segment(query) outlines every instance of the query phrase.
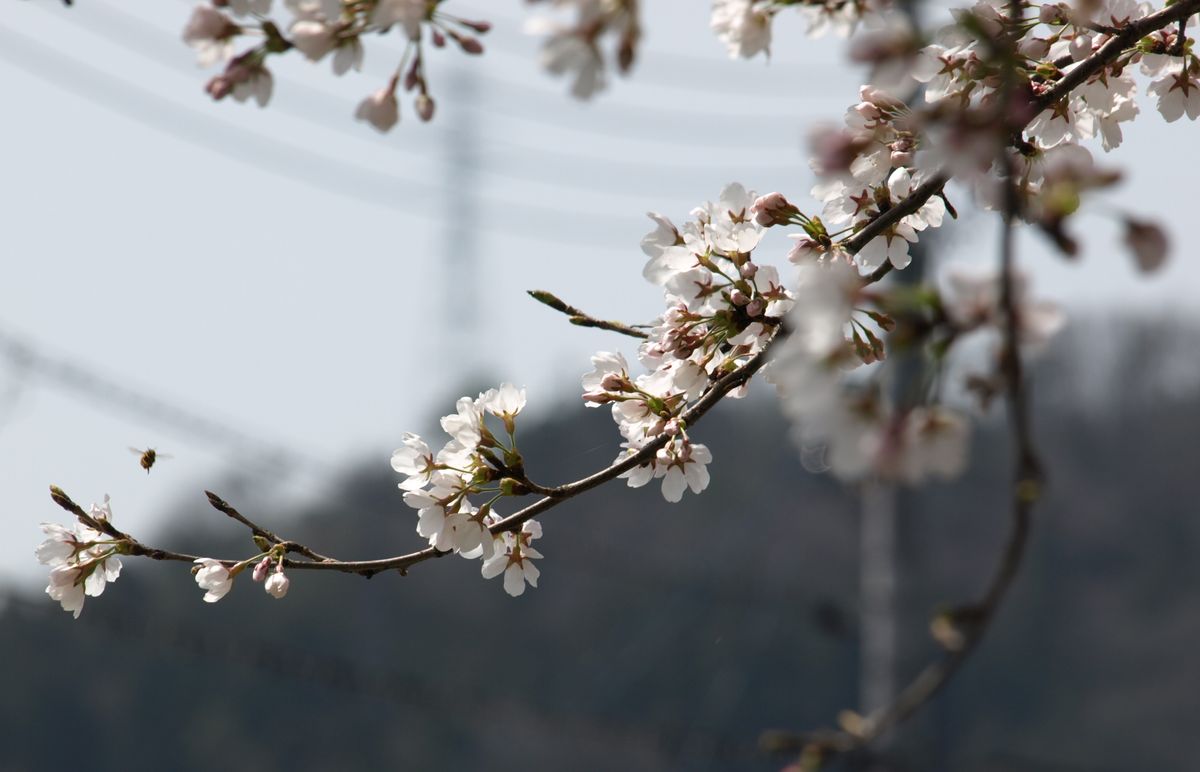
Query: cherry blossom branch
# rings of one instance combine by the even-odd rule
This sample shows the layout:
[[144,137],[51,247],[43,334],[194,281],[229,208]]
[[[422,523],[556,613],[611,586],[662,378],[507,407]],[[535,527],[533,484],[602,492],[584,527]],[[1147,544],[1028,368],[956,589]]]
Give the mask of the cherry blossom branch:
[[[244,525],[256,535],[266,539],[286,550],[306,556],[312,560],[282,560],[282,566],[290,569],[334,571],[361,575],[368,578],[383,571],[395,570],[404,575],[412,565],[449,554],[431,547],[403,555],[376,560],[344,561],[328,558],[296,542],[284,540],[250,521],[213,493],[205,492],[211,505]],[[494,534],[517,530],[527,521],[567,500],[607,482],[636,467],[649,462],[672,437],[664,433],[646,444],[635,453],[595,473],[570,483],[546,488],[523,481],[531,489],[544,494],[542,498],[492,525],[489,530]],[[700,399],[680,415],[681,424],[689,427],[695,424],[731,391],[743,385],[767,363],[768,344],[745,363],[715,381]],[[106,521],[96,521],[59,489],[51,486],[52,499],[87,525],[102,531],[125,544],[124,554],[169,561],[196,562],[198,556],[150,547],[118,530]],[[229,568],[242,561],[233,559],[215,559]]]
[[1065,97],[1071,92],[1135,45],[1148,34],[1164,28],[1176,22],[1182,22],[1200,11],[1200,0],[1182,0],[1147,16],[1130,22],[1123,26],[1095,52],[1086,58],[1045,92],[1033,100],[1033,105],[1038,113]]
[[[1033,99],[1029,119],[1017,129],[1022,130],[1039,114],[1068,95],[1137,44],[1146,35],[1177,22],[1183,23],[1190,17],[1200,11],[1200,0],[1183,0],[1150,15],[1126,24],[1100,48],[1082,61],[1047,90]],[[857,253],[873,239],[905,217],[916,212],[932,197],[940,193],[950,178],[943,173],[939,173],[914,189],[902,200],[885,211],[842,243],[846,250],[852,254]],[[885,264],[871,276],[872,280],[882,279],[890,270],[890,264]]]
[[[1155,13],[1126,25],[1097,51],[1082,61],[1053,86],[1034,100],[1034,115],[1061,99],[1117,58],[1147,34],[1186,19],[1200,10],[1200,0],[1183,0]],[[636,454],[587,478],[555,488],[529,487],[546,497],[493,526],[493,532],[511,530],[560,501],[610,480],[648,460],[667,440],[659,437]],[[340,561],[324,559],[317,553],[293,542],[278,542],[312,561],[286,560],[285,565],[299,569],[333,570],[370,576],[384,570],[406,570],[409,566],[446,553],[430,548],[405,555],[374,561]],[[925,182],[843,242],[844,249],[851,254],[856,253],[874,238],[906,216],[915,212],[930,198],[940,192],[949,178],[940,173]],[[109,523],[95,521],[57,489],[56,501],[86,524],[127,542],[128,554],[143,555],[154,559],[192,561],[195,556],[147,547],[112,527]],[[769,343],[752,360],[718,381],[684,417],[688,422],[697,420],[729,391],[745,382],[763,364],[769,347]],[[534,297],[571,317],[573,323],[601,328],[640,338],[646,334],[625,325],[596,319],[546,293],[536,293]],[[890,266],[886,264],[865,279],[868,284],[887,276]]]
[[647,333],[625,324],[619,322],[602,320],[595,318],[579,309],[566,303],[550,292],[542,290],[530,290],[526,293],[539,302],[568,316],[568,321],[576,326],[598,328],[641,339],[645,339],[649,337]]

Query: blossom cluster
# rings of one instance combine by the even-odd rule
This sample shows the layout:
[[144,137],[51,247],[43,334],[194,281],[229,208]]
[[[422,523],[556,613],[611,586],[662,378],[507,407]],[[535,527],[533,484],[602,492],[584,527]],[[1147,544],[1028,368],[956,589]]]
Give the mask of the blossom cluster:
[[[102,594],[107,583],[115,581],[120,575],[122,564],[119,558],[121,544],[98,530],[82,523],[77,523],[73,529],[52,523],[42,523],[41,528],[47,537],[34,552],[39,562],[50,567],[49,583],[45,591],[53,599],[59,602],[64,610],[71,612],[78,619],[87,596],[96,597]],[[103,504],[93,504],[89,516],[96,522],[109,522],[112,516],[109,497],[105,495]]]
[[713,0],[710,25],[722,42],[726,44],[731,57],[750,58],[760,53],[769,54],[772,35],[771,26],[774,15],[789,7],[796,8],[807,17],[809,35],[816,38],[831,32],[843,38],[849,36],[864,22],[869,24],[877,19],[879,12],[891,4],[881,0]]
[[[618,461],[639,454],[645,446],[665,436],[666,442],[652,455],[623,475],[632,488],[661,477],[663,496],[676,503],[687,488],[699,494],[710,481],[706,467],[713,457],[705,446],[690,440],[684,412],[715,380],[730,373],[761,351],[774,335],[781,320],[792,305],[791,294],[782,285],[777,268],[756,263],[752,255],[763,235],[763,226],[755,209],[756,196],[737,183],[726,186],[717,202],[707,202],[691,212],[691,219],[680,228],[662,214],[650,213],[657,227],[642,240],[642,249],[649,259],[642,273],[647,280],[664,288],[666,311],[652,323],[647,339],[638,349],[638,360],[648,371],[633,377],[623,354],[602,351],[591,359],[595,369],[582,377],[584,403],[592,407],[608,404],[625,442]],[[728,396],[740,397],[745,389],[738,388]]]
[[[414,92],[414,110],[423,121],[432,119],[436,106],[427,83],[423,43],[426,37],[435,49],[453,43],[466,54],[481,54],[484,48],[477,36],[491,30],[489,22],[464,19],[440,11],[441,0],[284,0],[283,4],[291,14],[291,22],[283,25],[268,17],[272,10],[272,0],[216,0],[196,6],[183,32],[183,40],[195,49],[202,67],[224,64],[224,70],[209,81],[205,90],[217,101],[229,96],[242,103],[252,98],[261,106],[267,105],[273,90],[273,78],[267,64],[269,57],[295,50],[314,63],[329,58],[335,76],[362,69],[364,36],[398,30],[407,42],[404,55],[388,83],[359,102],[354,116],[382,132],[391,129],[400,119],[397,89]],[[239,53],[238,41],[244,37],[255,43]]]
[[[1014,381],[1015,348],[1038,348],[1062,326],[1062,314],[1051,304],[1030,299],[1027,280],[1004,259],[1004,273],[947,264],[935,284],[890,285],[884,277],[909,265],[919,236],[957,216],[948,196],[960,184],[981,206],[1033,224],[1066,254],[1078,249],[1066,227],[1085,194],[1112,186],[1120,175],[1096,165],[1087,142],[1111,151],[1122,143],[1124,125],[1138,116],[1139,73],[1166,121],[1200,117],[1200,60],[1176,10],[1137,25],[1156,11],[1138,0],[1100,0],[1078,4],[981,1],[954,12],[954,21],[927,40],[883,0],[713,0],[710,25],[733,57],[769,54],[774,16],[791,7],[809,16],[811,34],[855,34],[850,54],[873,71],[839,127],[822,129],[812,139],[817,213],[808,214],[780,192],[759,196],[735,182],[691,212],[682,226],[653,211],[654,230],[643,238],[644,278],[663,290],[665,310],[641,331],[611,322],[600,326],[642,336],[635,374],[622,352],[598,351],[581,383],[586,407],[609,406],[623,442],[606,480],[619,474],[633,488],[658,480],[669,503],[707,489],[712,452],[692,438],[689,424],[718,398],[744,396],[750,375],[764,363],[800,446],[822,451],[821,467],[848,481],[873,476],[909,483],[958,474],[966,465],[970,409],[986,409],[992,396]],[[389,83],[360,102],[355,116],[383,132],[399,122],[398,88],[413,92],[416,114],[428,121],[436,109],[426,80],[424,43],[479,55],[489,24],[444,14],[441,0],[282,0],[292,19],[283,25],[270,18],[274,0],[212,0],[196,8],[183,34],[203,64],[225,66],[206,86],[210,96],[266,104],[272,92],[268,58],[294,50],[315,63],[328,58],[337,76],[362,67],[364,34],[399,31],[408,45]],[[440,425],[449,438],[436,452],[418,434],[406,434],[390,459],[406,504],[417,511],[416,531],[432,547],[388,565],[450,552],[479,561],[483,578],[502,576],[504,590],[513,597],[538,584],[541,526],[525,512],[504,517],[494,509],[499,499],[541,492],[551,506],[572,487],[544,488],[530,481],[516,439],[516,420],[526,406],[525,391],[507,383],[473,397],[462,397]],[[36,557],[51,569],[47,594],[75,615],[120,574],[123,553],[191,561],[193,556],[148,549],[112,526],[108,497],[88,512],[60,500],[80,520],[73,529],[47,523]],[[542,64],[554,74],[570,76],[573,95],[588,98],[608,82],[604,42],[614,38],[617,71],[631,68],[641,33],[635,0],[550,0],[575,18],[569,25],[535,18],[529,30],[546,36]],[[222,510],[251,527],[259,552],[243,560],[194,559],[193,575],[206,603],[222,599],[245,569],[275,599],[289,592],[288,552],[335,564],[303,546],[280,540],[226,508]],[[1159,227],[1122,211],[1126,244],[1144,271],[1163,264],[1167,239]],[[769,228],[789,230],[791,278],[761,259]],[[948,374],[959,353],[981,339],[987,356],[959,385]],[[920,362],[917,369],[890,366],[898,359]],[[346,563],[339,568],[367,574],[375,569]]]
[[569,24],[547,16],[533,16],[526,25],[526,33],[544,37],[541,59],[542,66],[553,75],[568,75],[571,82],[570,93],[578,99],[587,99],[607,87],[606,58],[601,42],[606,37],[615,37],[615,62],[618,72],[625,74],[633,67],[638,42],[641,35],[635,0],[551,0],[551,4],[560,8],[573,6],[575,19]]
[[[526,583],[536,587],[540,571],[532,561],[543,556],[530,543],[543,534],[537,521],[526,521],[519,532],[491,530],[503,519],[492,507],[501,497],[522,495],[530,491],[522,457],[515,441],[516,419],[526,405],[525,390],[506,383],[475,398],[465,397],[458,400],[455,413],[441,418],[441,425],[450,438],[436,454],[418,434],[405,433],[402,446],[393,453],[390,465],[405,478],[399,484],[405,503],[418,511],[416,531],[439,551],[457,553],[468,559],[482,558],[482,574],[486,579],[504,574],[504,588],[511,596],[521,595]],[[501,422],[503,434],[494,433],[485,418],[489,415]],[[487,499],[477,506],[471,500],[471,496]]]
[[273,550],[227,567],[224,562],[210,558],[199,558],[194,561],[194,577],[200,589],[205,591],[204,602],[214,603],[225,597],[232,587],[234,578],[248,566],[253,563],[252,581],[262,583],[267,594],[276,599],[284,598],[290,588],[290,579],[284,572],[283,556],[281,551]]
[[[960,343],[982,338],[990,352],[987,372],[970,374],[960,386],[973,388],[985,408],[990,395],[1001,386],[999,335],[1008,323],[998,272],[950,263],[944,270],[939,284],[914,293],[906,288],[869,290],[847,262],[810,262],[800,267],[796,289],[796,308],[788,317],[791,334],[772,349],[773,361],[766,377],[777,386],[783,411],[793,422],[795,440],[807,451],[821,450],[820,467],[850,482],[868,476],[915,484],[932,477],[951,478],[965,468],[970,426],[966,415],[960,408],[946,403],[947,388],[926,388],[914,399],[899,404],[888,392],[881,361],[886,357],[884,344],[871,327],[887,332],[927,358],[930,372],[939,374]],[[1015,276],[1012,309],[1021,344],[1032,347],[1047,341],[1062,325],[1063,316],[1054,304],[1027,299],[1023,277]],[[946,384],[925,378],[939,387]]]
[[[859,37],[851,47],[856,59],[873,64],[877,85],[862,86],[859,102],[847,111],[844,127],[819,130],[813,138],[813,168],[820,178],[812,193],[824,206],[820,217],[807,224],[794,255],[850,257],[837,244],[838,234],[853,235],[925,182],[951,178],[970,187],[983,207],[999,209],[1006,178],[1016,182],[1019,215],[1040,227],[1063,251],[1073,254],[1077,247],[1063,226],[1078,209],[1082,194],[1116,183],[1119,174],[1097,167],[1084,143],[1095,138],[1106,152],[1122,141],[1122,124],[1138,116],[1136,70],[1150,78],[1147,91],[1167,121],[1200,115],[1200,62],[1192,52],[1192,42],[1173,27],[1159,30],[1097,67],[1092,61],[1124,26],[1151,13],[1151,5],[1130,0],[1107,0],[1079,8],[1057,3],[1034,6],[1037,16],[1023,21],[1012,51],[1005,49],[1006,32],[1015,26],[1005,17],[1007,3],[983,0],[955,13],[955,21],[938,32],[933,42],[923,46],[901,15],[884,15],[885,25]],[[861,247],[854,259],[865,272],[909,264],[909,247],[923,230],[940,226],[946,213],[953,213],[941,192]],[[788,3],[720,0],[713,7],[712,26],[736,55],[750,56],[765,48],[771,17]],[[1141,220],[1125,215],[1125,223],[1134,252],[1143,266],[1157,265],[1138,252],[1161,237],[1154,229],[1136,230]],[[1087,76],[1077,88],[1059,93],[1059,84],[1087,62]],[[918,88],[922,95],[915,105],[909,97]]]

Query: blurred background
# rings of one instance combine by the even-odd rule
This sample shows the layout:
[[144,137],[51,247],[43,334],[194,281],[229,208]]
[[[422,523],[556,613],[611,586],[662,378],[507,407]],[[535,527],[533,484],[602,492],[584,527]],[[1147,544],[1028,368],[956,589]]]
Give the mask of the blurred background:
[[[421,567],[408,578],[293,577],[292,595],[280,604],[246,585],[209,607],[181,567],[129,560],[120,580],[74,621],[41,593],[46,573],[32,556],[41,520],[66,522],[45,488],[58,483],[84,505],[111,493],[116,523],[147,541],[198,553],[240,554],[250,543],[203,503],[207,487],[266,525],[347,556],[381,557],[421,546],[387,462],[403,431],[431,432],[456,398],[508,380],[529,388],[525,453],[538,480],[564,481],[610,462],[620,440],[608,416],[581,407],[577,382],[594,350],[633,348],[611,334],[574,327],[523,294],[545,288],[597,315],[637,323],[658,314],[659,291],[639,280],[647,209],[679,220],[731,180],[812,206],[804,136],[817,123],[838,123],[864,77],[835,41],[808,41],[798,18],[780,16],[771,60],[731,61],[707,28],[707,6],[682,0],[647,3],[644,44],[634,74],[585,104],[537,68],[537,41],[521,35],[525,4],[452,1],[447,10],[496,22],[484,60],[435,51],[427,65],[439,116],[426,126],[403,104],[401,125],[384,137],[352,119],[356,101],[383,84],[401,53],[394,41],[369,41],[365,72],[335,79],[326,66],[284,57],[268,108],[210,102],[181,31],[192,6],[182,0],[88,0],[72,7],[36,0],[8,4],[0,15],[5,253],[0,295],[0,472],[9,537],[0,543],[0,643],[6,688],[0,770],[66,769],[85,757],[94,769],[233,768],[775,769],[755,745],[761,729],[816,727],[919,668],[934,652],[926,624],[939,605],[974,598],[1004,537],[1008,453],[998,415],[985,418],[975,436],[971,471],[963,480],[893,497],[883,607],[864,598],[860,496],[803,469],[764,387],[714,412],[699,433],[716,455],[711,490],[672,508],[652,490],[603,489],[546,519],[542,587],[514,601],[457,559]],[[914,770],[1190,770],[1198,748],[1196,450],[1200,384],[1189,184],[1197,163],[1192,124],[1165,125],[1148,102],[1117,155],[1127,181],[1082,219],[1083,259],[1066,263],[1032,235],[1020,243],[1037,295],[1062,302],[1073,322],[1035,372],[1038,433],[1051,480],[1022,577],[983,647],[942,698],[873,756],[846,760],[846,768]],[[1112,217],[1124,209],[1169,223],[1176,247],[1166,270],[1147,278],[1135,273]],[[937,259],[994,260],[993,224],[957,198],[964,218],[943,228]],[[127,447],[155,447],[169,455],[147,476]],[[762,249],[783,257],[787,241],[773,233]],[[888,644],[872,661],[863,638]]]

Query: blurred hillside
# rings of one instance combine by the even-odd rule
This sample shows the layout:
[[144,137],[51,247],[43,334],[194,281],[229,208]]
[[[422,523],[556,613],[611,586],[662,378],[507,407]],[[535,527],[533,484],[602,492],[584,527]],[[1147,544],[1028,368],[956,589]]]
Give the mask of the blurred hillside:
[[[293,572],[290,597],[278,603],[243,578],[224,601],[208,606],[184,567],[128,560],[122,578],[74,620],[45,597],[11,598],[0,620],[5,699],[0,702],[0,770],[280,769],[531,770],[777,769],[755,746],[761,729],[822,726],[857,700],[857,501],[852,492],[802,469],[770,399],[721,406],[697,430],[715,455],[711,489],[672,507],[653,489],[602,488],[545,517],[541,587],[514,600],[478,575],[478,565],[453,557],[371,580]],[[1196,329],[1110,321],[1063,338],[1035,374],[1037,436],[1051,480],[1022,574],[983,647],[945,693],[876,760],[852,759],[843,768],[925,770],[1192,770],[1200,753],[1199,603],[1200,383],[1193,365]],[[1005,534],[1009,453],[1002,423],[995,415],[975,433],[969,474],[957,481],[906,493],[900,499],[902,672],[915,672],[935,651],[925,625],[938,604],[972,599],[986,580]],[[316,505],[298,514],[255,508],[253,518],[337,556],[380,557],[418,547],[414,513],[403,504],[385,460],[343,481],[336,506]],[[619,438],[606,412],[569,408],[561,420],[522,431],[522,449],[537,480],[569,480],[611,461]],[[249,540],[206,506],[198,489],[177,514],[178,530],[154,541],[201,554],[243,555]],[[38,519],[60,519],[49,503]]]

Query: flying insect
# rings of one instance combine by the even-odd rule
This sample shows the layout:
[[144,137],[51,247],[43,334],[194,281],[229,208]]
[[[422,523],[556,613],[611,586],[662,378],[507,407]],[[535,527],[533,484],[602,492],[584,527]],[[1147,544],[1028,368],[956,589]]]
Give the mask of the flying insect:
[[154,448],[141,449],[130,447],[129,450],[140,457],[139,461],[140,465],[148,474],[158,459],[168,459],[173,456],[157,452]]

